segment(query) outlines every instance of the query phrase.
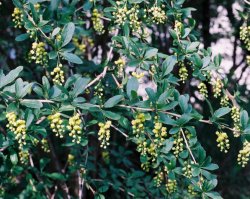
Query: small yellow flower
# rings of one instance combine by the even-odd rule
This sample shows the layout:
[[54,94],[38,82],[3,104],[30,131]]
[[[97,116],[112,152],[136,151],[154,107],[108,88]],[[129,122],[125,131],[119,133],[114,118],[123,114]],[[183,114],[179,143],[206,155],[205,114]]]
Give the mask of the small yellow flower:
[[62,67],[62,64],[58,64],[58,66],[54,68],[52,72],[51,73],[52,77],[53,75],[53,82],[56,84],[61,85],[63,84],[65,80],[64,75],[64,71],[62,69],[63,65]]
[[237,157],[238,164],[242,166],[243,167],[245,167],[249,160],[250,152],[250,143],[246,141],[245,141],[243,145],[243,149],[239,151],[238,158]]
[[108,145],[109,147],[110,143],[109,144],[110,137],[110,128],[112,123],[110,122],[112,121],[108,121],[105,123],[100,123],[98,124],[100,128],[98,134],[98,139],[101,143],[100,147],[106,149]]
[[76,113],[78,114],[76,114],[69,119],[69,126],[68,124],[67,128],[70,132],[69,135],[70,136],[74,139],[72,141],[78,144],[80,144],[80,143],[82,139],[82,122],[80,116],[80,114]]
[[59,112],[52,115],[49,115],[48,118],[50,122],[50,127],[53,133],[54,132],[56,135],[57,136],[61,138],[63,138],[64,130],[63,120],[61,119],[61,115]]
[[105,32],[104,29],[103,21],[101,19],[102,15],[99,13],[97,9],[94,9],[92,15],[91,20],[92,18],[93,26],[94,30],[99,34],[103,34]]
[[203,99],[208,97],[208,93],[207,86],[206,87],[205,83],[202,82],[198,85],[199,93],[202,95]]
[[223,152],[227,153],[229,148],[230,148],[230,146],[228,136],[226,133],[217,131],[216,134],[217,135],[217,139],[216,140],[218,144],[217,145],[220,149],[221,152]]
[[40,43],[35,42],[33,43],[32,44],[32,48],[29,53],[28,56],[29,61],[31,62],[35,62],[35,63],[40,65],[47,66],[48,62],[48,57],[45,47],[45,43],[43,42],[38,42]]

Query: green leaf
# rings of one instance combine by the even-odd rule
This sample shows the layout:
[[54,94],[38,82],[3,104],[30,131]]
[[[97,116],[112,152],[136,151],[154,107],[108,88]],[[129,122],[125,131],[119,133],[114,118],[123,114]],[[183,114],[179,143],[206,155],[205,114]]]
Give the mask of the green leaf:
[[170,129],[169,134],[173,135],[174,134],[178,133],[180,130],[180,128],[178,127],[174,127]]
[[171,56],[170,56],[162,63],[163,71],[163,75],[165,76],[169,74],[171,71],[172,73],[172,71],[174,67],[177,62],[177,57],[173,55]]
[[78,78],[74,86],[74,88],[72,92],[72,96],[75,97],[76,97],[80,94],[84,92],[85,88],[89,82],[91,80],[88,78]]
[[206,166],[201,168],[205,168],[204,169],[212,171],[218,169],[219,168],[217,164],[210,163]]
[[158,49],[156,48],[149,48],[146,52],[144,58],[147,59],[151,58],[157,55]]
[[67,61],[77,64],[82,64],[83,63],[81,59],[81,58],[74,54],[73,53],[63,52],[64,53],[60,53]]
[[15,93],[18,98],[20,98],[22,92],[23,84],[23,80],[20,78],[18,78],[15,83]]
[[118,95],[113,97],[109,99],[107,99],[109,100],[105,102],[104,107],[105,108],[111,108],[118,104],[119,102],[123,100],[123,95]]
[[75,28],[75,27],[74,23],[70,22],[69,23],[65,25],[62,31],[62,38],[63,44],[62,42],[62,47],[68,44],[71,40],[74,34]]
[[109,187],[109,185],[106,185],[99,187],[98,190],[100,193],[104,193],[108,191]]
[[31,108],[38,109],[43,107],[43,105],[40,101],[36,100],[32,100],[26,99],[27,100],[23,100],[22,99],[21,104],[29,108]]
[[105,199],[105,196],[99,193],[97,193],[96,195],[95,193],[94,199]]
[[240,122],[243,129],[245,129],[247,126],[249,118],[248,113],[247,111],[243,110],[242,112],[241,110],[240,117]]
[[181,109],[184,114],[188,108],[188,98],[183,95],[182,94],[179,98],[179,104]]
[[29,38],[29,34],[25,33],[25,34],[18,35],[15,39],[17,42],[23,41]]
[[195,49],[199,46],[200,42],[193,42],[191,43],[187,46],[186,51],[188,53],[194,52],[198,49]]
[[65,178],[63,174],[54,172],[55,173],[45,174],[50,178],[56,180],[65,180]]
[[127,94],[131,99],[131,92],[132,90],[137,91],[139,87],[139,85],[138,80],[134,77],[133,77],[129,79],[127,85],[126,89],[127,93]]
[[102,111],[102,112],[104,116],[113,120],[119,120],[121,116],[119,114],[109,111]]
[[219,118],[229,113],[231,110],[229,107],[223,107],[215,111],[214,116],[214,117]]
[[50,161],[50,159],[46,158],[42,158],[42,160],[41,158],[39,162],[40,166],[40,169],[42,172],[45,167]]
[[0,77],[0,88],[1,88],[11,83],[18,77],[20,73],[23,69],[23,67],[21,66],[17,67],[16,69],[12,70],[5,76],[2,74]]
[[206,195],[212,199],[223,199],[218,192],[208,192],[204,194]]
[[162,147],[161,152],[167,154],[172,148],[174,143],[174,139],[172,138],[165,140],[163,145],[163,149]]
[[10,155],[10,159],[12,164],[15,165],[18,163],[18,157],[16,153],[14,152],[13,151]]
[[147,94],[148,95],[151,102],[155,102],[156,100],[156,95],[153,89],[149,88],[146,88],[145,90]]
[[190,115],[184,114],[180,117],[182,118],[180,118],[175,122],[180,126],[182,126],[191,120],[192,118]]

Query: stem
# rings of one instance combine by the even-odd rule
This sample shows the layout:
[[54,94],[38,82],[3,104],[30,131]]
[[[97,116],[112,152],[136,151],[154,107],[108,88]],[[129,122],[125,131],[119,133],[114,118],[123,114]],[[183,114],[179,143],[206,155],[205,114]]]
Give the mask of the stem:
[[111,127],[112,127],[119,132],[125,137],[128,138],[128,135],[123,132],[119,129],[113,125],[111,123]]
[[194,163],[197,164],[197,162],[192,152],[187,140],[184,132],[182,128],[181,129],[181,133],[184,140],[187,148],[191,156]]
[[[100,74],[85,87],[85,89],[91,86],[96,83],[96,82],[102,80],[100,79],[104,78],[107,72],[108,66],[105,66],[101,74]],[[113,47],[111,44],[111,47],[108,53],[107,58],[107,63],[111,60],[111,56],[113,51]],[[116,29],[114,37],[115,36],[117,36],[119,31],[120,30]],[[113,45],[113,42],[112,43]]]

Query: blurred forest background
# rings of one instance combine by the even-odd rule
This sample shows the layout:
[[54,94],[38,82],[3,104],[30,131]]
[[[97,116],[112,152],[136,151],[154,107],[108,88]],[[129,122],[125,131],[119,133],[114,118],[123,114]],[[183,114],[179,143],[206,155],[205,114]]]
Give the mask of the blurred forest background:
[[[239,30],[244,21],[239,15],[239,11],[243,11],[243,1],[225,0],[188,0],[184,7],[194,7],[196,10],[193,15],[197,22],[196,27],[198,27],[201,40],[204,48],[211,47],[214,55],[220,53],[223,57],[221,74],[227,74],[229,90],[233,93],[237,91],[244,97],[240,99],[243,107],[250,113],[249,97],[250,83],[249,73],[250,75],[250,68],[245,61],[246,54],[239,38]],[[236,161],[238,152],[241,146],[239,140],[232,139],[234,143],[231,143],[231,148],[228,154],[222,154],[216,147],[215,129],[209,128],[206,126],[199,126],[197,131],[202,143],[208,154],[212,156],[214,162],[218,164],[220,168],[217,172],[219,179],[219,185],[218,189],[221,193],[223,197],[231,199],[236,198],[242,199],[249,198],[250,194],[249,183],[250,185],[250,163],[245,169],[238,166]],[[28,63],[26,59],[27,55],[27,49],[15,40],[16,35],[20,34],[20,30],[14,28],[11,19],[11,15],[14,8],[11,0],[0,0],[2,4],[0,7],[0,22],[1,26],[0,31],[0,68],[7,70],[12,69],[19,65],[30,66],[30,71],[34,70],[35,67]],[[169,40],[168,27],[161,26],[156,28],[151,35],[153,43],[164,53],[170,53],[169,45],[171,41]],[[206,103],[193,96],[192,102],[203,114],[207,119],[209,115],[209,109]],[[181,85],[180,90],[185,90],[186,93],[193,93],[194,88],[187,81],[186,85]],[[96,39],[100,42],[95,42],[95,44],[100,46],[105,45],[108,35],[106,34]],[[235,89],[235,83],[239,83],[239,87]],[[26,77],[27,80],[33,78],[35,77]],[[219,100],[217,104],[219,108]]]

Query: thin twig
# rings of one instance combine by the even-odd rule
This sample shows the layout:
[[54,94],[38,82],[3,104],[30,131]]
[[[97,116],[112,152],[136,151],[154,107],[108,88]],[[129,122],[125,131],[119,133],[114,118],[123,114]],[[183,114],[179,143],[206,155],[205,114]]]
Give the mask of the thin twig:
[[[139,110],[146,111],[155,112],[156,110],[149,108],[144,108],[132,106],[122,105],[117,105],[118,107],[122,107],[126,108]],[[182,117],[182,115],[166,111],[162,111],[158,110],[158,112],[164,113],[168,115],[180,118]],[[225,125],[221,125],[222,128],[227,129],[234,132],[241,132],[237,130],[236,130]],[[198,121],[206,124],[214,125],[213,124],[210,120],[205,120],[202,119]]]
[[36,101],[43,103],[56,103],[54,101],[45,99],[22,99],[21,101],[23,102]]
[[112,76],[118,88],[122,88],[121,84],[119,83],[117,79],[114,75],[113,73]]
[[3,152],[6,148],[7,150],[7,146],[0,148],[0,152]]
[[125,137],[127,138],[129,136],[123,132],[119,129],[113,125],[111,123],[111,127],[112,127],[119,132]]
[[197,162],[191,150],[191,148],[190,148],[187,140],[184,132],[182,128],[181,129],[181,133],[184,140],[187,148],[191,156],[194,163],[197,164]]
[[[85,89],[91,86],[102,79],[103,78],[104,78],[107,72],[108,66],[105,66],[101,74],[100,74],[85,87]],[[113,50],[113,43],[112,41],[111,47],[108,53],[107,57],[107,61],[108,63],[111,59],[111,57]],[[114,37],[115,36],[117,36],[119,31],[120,30],[116,29]]]
[[250,5],[250,1],[246,0],[244,0],[246,4],[247,3],[249,5]]
[[91,186],[92,185],[86,184],[86,187],[91,190],[91,191],[93,194],[94,196],[96,192]]

